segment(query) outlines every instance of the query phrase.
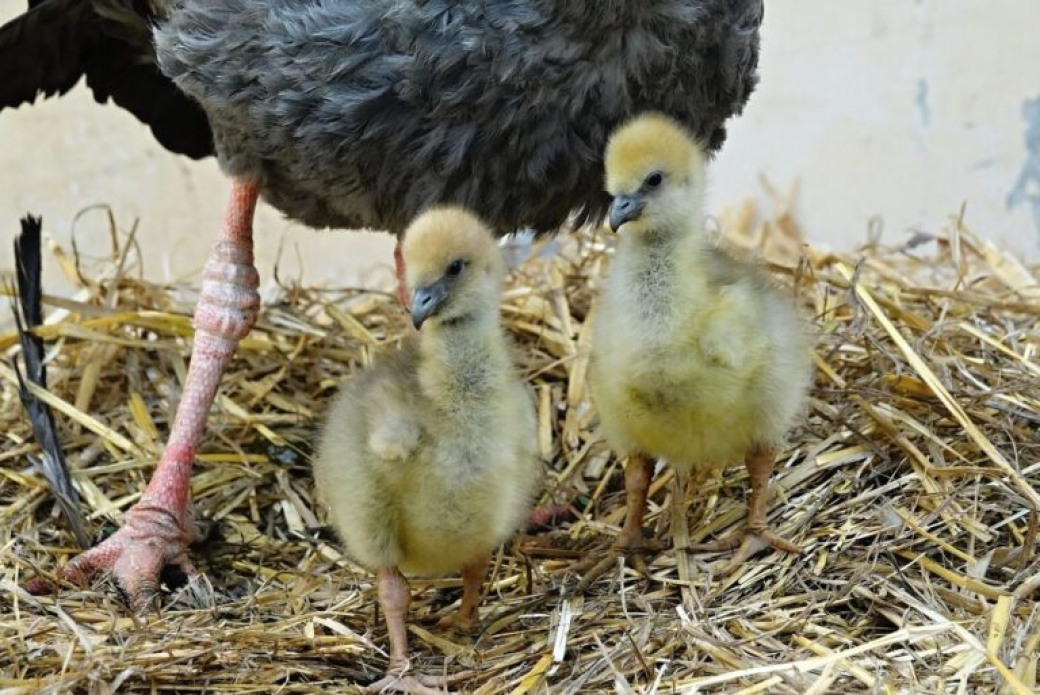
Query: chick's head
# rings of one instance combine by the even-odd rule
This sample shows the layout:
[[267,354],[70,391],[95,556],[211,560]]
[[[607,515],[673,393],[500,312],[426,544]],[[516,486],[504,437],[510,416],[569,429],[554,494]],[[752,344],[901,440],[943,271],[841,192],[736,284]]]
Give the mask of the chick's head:
[[616,130],[609,139],[605,154],[606,190],[614,199],[610,209],[609,222],[615,232],[624,226],[627,233],[680,228],[692,212],[699,210],[704,191],[706,155],[704,148],[677,122],[663,114],[649,113],[637,117]]
[[493,234],[473,213],[457,207],[438,207],[430,210],[417,217],[405,232],[402,248],[406,269],[406,281],[413,298],[411,310],[414,325],[419,328],[426,322],[442,324],[492,312],[497,314],[503,271],[503,263]]

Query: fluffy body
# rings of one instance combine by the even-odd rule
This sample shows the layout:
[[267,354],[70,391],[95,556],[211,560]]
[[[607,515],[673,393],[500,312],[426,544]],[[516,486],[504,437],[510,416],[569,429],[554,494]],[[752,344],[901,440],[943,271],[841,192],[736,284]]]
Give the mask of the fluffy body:
[[648,453],[687,470],[738,462],[753,444],[771,446],[780,442],[801,408],[809,378],[808,345],[793,307],[757,269],[742,264],[697,238],[675,239],[649,233],[646,238],[624,237],[596,316],[591,382],[604,433],[613,446],[626,453]]
[[780,442],[803,405],[811,374],[809,346],[802,322],[793,305],[756,266],[736,259],[715,248],[703,227],[704,155],[675,123],[645,118],[618,132],[607,153],[610,192],[623,196],[635,192],[649,172],[662,171],[665,180],[641,216],[622,227],[616,257],[596,312],[590,381],[605,437],[622,452],[660,457],[685,470],[727,465],[741,460],[754,446],[768,448]]
[[[423,286],[420,278],[435,278],[458,255],[467,259],[469,276],[460,278],[448,306],[400,349],[381,356],[373,367],[348,381],[330,408],[315,465],[316,487],[332,512],[332,518],[350,555],[369,568],[396,567],[408,575],[436,575],[452,572],[486,555],[518,529],[532,500],[540,469],[536,456],[536,429],[533,402],[513,366],[511,349],[499,324],[498,307],[502,269],[497,249],[485,230],[482,243],[456,225],[463,213],[450,212],[436,223],[407,236],[404,248],[412,288]],[[467,252],[470,241],[481,247]]]
[[[258,185],[263,197],[290,217],[315,227],[372,228],[401,232],[414,216],[434,203],[457,203],[475,210],[500,234],[529,226],[541,231],[554,231],[574,212],[580,221],[601,219],[609,200],[601,190],[603,149],[609,132],[637,111],[655,109],[674,115],[715,150],[725,139],[725,120],[741,111],[757,82],[758,36],[763,0],[117,0],[36,0],[29,11],[0,30],[0,108],[33,100],[36,95],[67,91],[84,74],[99,100],[110,97],[149,124],[166,147],[198,156],[215,148],[226,172]],[[158,21],[153,50],[147,30]],[[199,103],[185,99],[170,80]],[[199,104],[207,117],[199,128]]]

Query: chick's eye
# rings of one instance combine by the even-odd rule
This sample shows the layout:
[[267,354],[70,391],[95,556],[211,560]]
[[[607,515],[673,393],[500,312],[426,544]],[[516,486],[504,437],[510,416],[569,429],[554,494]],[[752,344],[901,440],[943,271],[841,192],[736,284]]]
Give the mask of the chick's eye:
[[663,174],[660,172],[652,172],[645,180],[645,185],[649,188],[656,188],[662,183],[663,179]]
[[457,277],[461,272],[465,264],[462,259],[457,259],[448,266],[447,272],[448,277]]

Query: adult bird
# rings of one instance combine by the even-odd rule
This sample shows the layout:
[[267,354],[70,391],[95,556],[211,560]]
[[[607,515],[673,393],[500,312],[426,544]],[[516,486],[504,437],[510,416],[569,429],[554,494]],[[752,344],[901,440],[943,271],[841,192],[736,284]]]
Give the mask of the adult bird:
[[[78,580],[98,571],[111,571],[137,607],[144,605],[164,564],[175,564],[192,574],[186,548],[196,536],[189,502],[189,480],[195,454],[222,371],[255,320],[259,303],[252,251],[252,216],[259,196],[290,217],[314,227],[384,229],[397,235],[417,213],[438,202],[470,207],[500,235],[526,226],[547,234],[571,218],[578,224],[601,221],[611,201],[602,188],[604,146],[609,132],[636,112],[651,109],[673,116],[714,152],[724,141],[726,119],[741,111],[757,82],[758,35],[763,13],[763,0],[472,0],[33,0],[29,11],[0,30],[0,108],[68,89],[82,74],[101,100],[109,96],[151,126],[161,142],[178,151],[198,156],[211,144],[231,182],[224,222],[204,273],[191,365],[166,449],[141,500],[127,512],[122,530],[66,565],[65,577]],[[199,106],[208,128],[199,128]]]

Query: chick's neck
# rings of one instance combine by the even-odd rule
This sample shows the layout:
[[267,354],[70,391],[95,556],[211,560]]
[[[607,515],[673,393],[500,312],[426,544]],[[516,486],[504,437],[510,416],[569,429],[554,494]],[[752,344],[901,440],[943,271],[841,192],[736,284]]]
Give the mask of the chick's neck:
[[699,294],[693,286],[705,282],[706,275],[704,265],[711,256],[711,243],[696,221],[700,212],[691,210],[687,224],[667,229],[649,229],[637,234],[625,234],[619,243],[618,255],[625,284],[643,313],[666,319],[673,315],[678,303],[684,304]]
[[504,383],[503,376],[509,369],[508,350],[498,322],[497,302],[493,310],[485,310],[466,315],[450,321],[425,327],[420,335],[419,381],[424,395],[447,411],[456,411],[474,406],[478,407]]

